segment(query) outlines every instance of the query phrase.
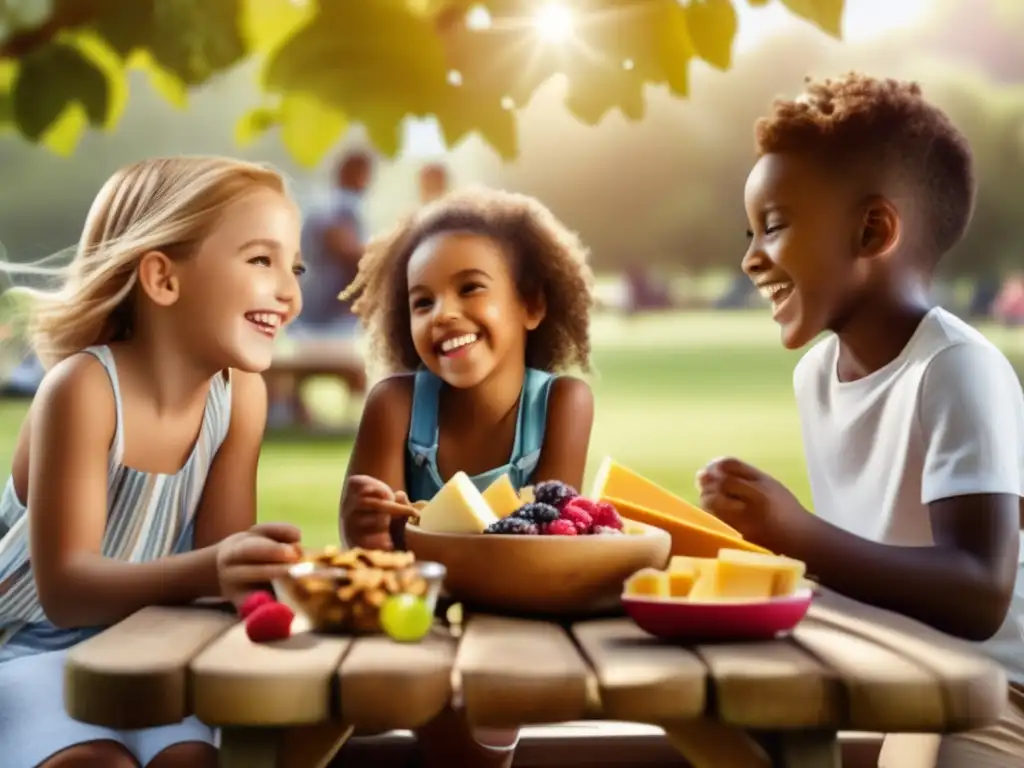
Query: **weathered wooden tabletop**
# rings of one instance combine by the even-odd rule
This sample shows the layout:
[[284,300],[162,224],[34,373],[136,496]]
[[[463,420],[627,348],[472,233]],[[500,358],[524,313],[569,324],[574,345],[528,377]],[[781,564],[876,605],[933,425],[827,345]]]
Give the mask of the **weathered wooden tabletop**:
[[790,637],[768,642],[680,646],[657,641],[625,618],[584,621],[565,627],[553,623],[477,615],[468,618],[458,638],[441,625],[419,644],[399,644],[382,637],[349,638],[299,634],[281,643],[253,645],[234,616],[207,607],[148,608],[73,649],[67,662],[65,696],[68,713],[83,721],[126,729],[172,723],[192,713],[222,730],[222,765],[298,767],[322,765],[354,728],[377,731],[418,728],[454,702],[478,725],[502,727],[595,719],[642,722],[663,727],[670,740],[696,768],[751,768],[765,766],[839,766],[837,730],[944,733],[968,730],[996,722],[1006,701],[1006,680],[1000,668],[963,644],[913,621],[824,591]]

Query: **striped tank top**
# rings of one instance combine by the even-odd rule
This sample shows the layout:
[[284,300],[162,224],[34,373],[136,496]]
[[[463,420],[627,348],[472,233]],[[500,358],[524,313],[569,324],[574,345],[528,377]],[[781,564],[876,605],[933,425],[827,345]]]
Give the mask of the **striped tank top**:
[[[124,427],[121,395],[115,363],[111,351],[104,345],[83,350],[97,358],[109,375],[116,406],[116,428],[109,455],[107,492],[108,514],[101,550],[103,556],[130,562],[142,562],[192,550],[194,519],[212,461],[226,436],[230,422],[231,396],[229,380],[221,373],[212,379],[198,438],[192,452],[178,473],[171,475],[142,472],[123,465]],[[70,647],[103,628],[57,629],[46,619],[35,585],[29,553],[28,516],[25,504],[18,497],[11,477],[0,496],[0,662],[13,657]]]

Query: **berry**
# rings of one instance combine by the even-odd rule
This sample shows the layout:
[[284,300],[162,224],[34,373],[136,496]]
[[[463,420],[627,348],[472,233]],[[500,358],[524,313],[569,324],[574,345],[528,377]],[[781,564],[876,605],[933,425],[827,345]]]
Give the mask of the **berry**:
[[573,487],[559,481],[553,480],[541,482],[534,487],[534,501],[548,504],[560,510],[570,500],[576,498],[579,494]]
[[568,519],[561,518],[546,525],[544,529],[545,535],[575,536],[579,534],[576,525]]
[[281,640],[288,638],[291,633],[291,626],[294,616],[292,610],[282,603],[274,602],[269,602],[258,607],[246,618],[245,623],[246,632],[250,640],[257,643]]
[[275,598],[267,591],[262,590],[254,592],[247,596],[239,608],[238,611],[242,619],[245,619],[258,608],[266,604],[275,602]]
[[563,507],[561,514],[561,519],[570,521],[576,527],[578,534],[585,534],[589,533],[593,527],[593,520],[590,514],[582,504],[578,504],[578,499],[574,499]]
[[593,527],[607,527],[621,530],[624,526],[622,519],[613,505],[605,501],[596,501],[583,497],[578,497],[570,503],[583,509],[592,517]]
[[534,535],[538,534],[538,526],[533,522],[519,517],[509,516],[498,520],[487,527],[484,531],[485,534],[528,535]]
[[522,519],[529,521],[537,525],[541,525],[552,522],[560,517],[559,509],[551,505],[541,502],[532,502],[522,506],[513,513],[513,516]]
[[399,642],[415,642],[421,640],[431,629],[434,617],[424,600],[412,594],[398,594],[388,598],[382,605],[379,618],[382,629],[393,639]]

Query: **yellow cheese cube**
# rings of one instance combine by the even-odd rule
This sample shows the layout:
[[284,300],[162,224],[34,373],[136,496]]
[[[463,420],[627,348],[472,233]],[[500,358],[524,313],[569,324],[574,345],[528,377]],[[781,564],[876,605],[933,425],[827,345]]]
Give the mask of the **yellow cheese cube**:
[[512,484],[508,474],[503,474],[496,480],[492,482],[482,494],[484,499],[498,518],[506,517],[518,509],[522,503]]
[[718,562],[711,559],[701,561],[697,564],[696,577],[688,595],[689,599],[695,601],[713,601],[718,599],[717,576]]
[[[734,585],[753,584],[754,580],[769,579],[771,584],[768,596],[786,596],[794,593],[803,585],[806,567],[802,561],[787,557],[723,548],[718,552],[718,558],[721,563],[726,564],[727,571],[733,574]],[[758,595],[749,596],[760,596],[761,587],[757,586]],[[745,572],[745,576],[736,575],[741,571]],[[761,576],[755,576],[756,573],[766,574]],[[736,586],[744,589],[749,587]]]
[[624,590],[626,594],[641,597],[666,597],[670,596],[668,573],[652,568],[645,568],[635,573],[626,580]]
[[693,566],[689,568],[679,568],[667,571],[667,575],[669,595],[674,598],[683,598],[688,597],[698,576],[699,571],[697,567]]
[[464,472],[457,472],[438,492],[420,512],[419,527],[427,532],[459,534],[482,533],[487,527],[498,519],[479,491]]

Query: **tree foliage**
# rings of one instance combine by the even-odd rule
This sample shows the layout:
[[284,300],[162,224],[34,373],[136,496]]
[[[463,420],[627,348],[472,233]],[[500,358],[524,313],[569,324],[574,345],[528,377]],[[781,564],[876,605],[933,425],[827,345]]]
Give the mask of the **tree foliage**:
[[[540,85],[557,74],[567,78],[565,107],[584,124],[596,124],[615,109],[633,121],[645,115],[647,86],[656,86],[680,97],[688,95],[690,62],[698,58],[721,70],[729,69],[737,24],[736,2],[760,7],[770,0],[562,0],[574,17],[572,36],[561,42],[544,42],[534,22],[544,0],[31,0],[0,0],[0,130],[12,130],[61,154],[72,154],[84,130],[115,128],[128,98],[126,79],[129,69],[145,69],[154,87],[173,105],[186,107],[190,90],[256,56],[261,62],[260,82],[266,100],[238,118],[234,137],[243,145],[275,126],[292,157],[306,166],[316,164],[352,123],[361,123],[377,150],[390,157],[399,151],[401,124],[406,117],[435,117],[450,148],[476,132],[505,159],[518,155],[516,111],[527,103]],[[830,35],[839,37],[844,0],[774,0]]]

